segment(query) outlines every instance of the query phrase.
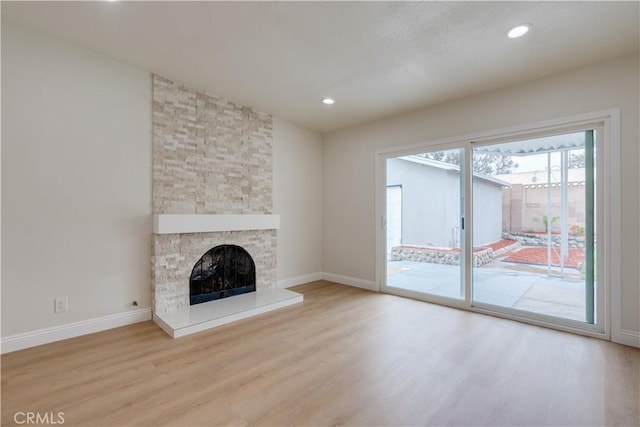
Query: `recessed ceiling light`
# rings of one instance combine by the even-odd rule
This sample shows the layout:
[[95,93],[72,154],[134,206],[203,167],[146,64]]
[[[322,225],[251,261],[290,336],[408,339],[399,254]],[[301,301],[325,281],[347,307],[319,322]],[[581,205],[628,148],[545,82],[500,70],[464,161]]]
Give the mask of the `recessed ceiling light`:
[[334,104],[335,100],[331,98],[323,98],[321,102],[325,104],[328,105]]
[[523,36],[527,33],[529,32],[533,25],[529,24],[523,24],[515,27],[511,29],[508,33],[508,37],[511,38],[518,38]]

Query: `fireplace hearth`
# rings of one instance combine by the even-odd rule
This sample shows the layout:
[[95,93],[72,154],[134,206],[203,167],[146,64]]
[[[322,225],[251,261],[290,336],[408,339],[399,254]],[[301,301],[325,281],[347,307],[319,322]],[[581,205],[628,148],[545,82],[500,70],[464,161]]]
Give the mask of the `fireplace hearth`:
[[190,305],[196,304],[250,292],[254,292],[256,288],[256,271],[254,262],[250,254],[240,246],[225,244],[214,247],[206,252],[193,267],[190,278]]

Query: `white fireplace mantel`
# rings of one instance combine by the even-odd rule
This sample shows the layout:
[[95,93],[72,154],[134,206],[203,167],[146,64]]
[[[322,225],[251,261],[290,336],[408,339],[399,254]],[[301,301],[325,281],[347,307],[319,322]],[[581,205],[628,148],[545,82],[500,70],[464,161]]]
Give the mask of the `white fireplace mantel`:
[[270,214],[157,214],[153,216],[153,234],[172,234],[191,233],[212,232],[235,231],[276,229],[280,228],[280,215]]

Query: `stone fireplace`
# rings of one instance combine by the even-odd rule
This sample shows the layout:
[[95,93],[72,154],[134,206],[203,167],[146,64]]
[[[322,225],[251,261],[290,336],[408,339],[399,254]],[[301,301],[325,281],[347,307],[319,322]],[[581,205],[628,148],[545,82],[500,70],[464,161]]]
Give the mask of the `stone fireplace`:
[[[191,290],[196,267],[211,250],[220,246],[241,248],[249,254],[253,264],[255,276],[253,285],[257,291],[276,288],[276,230],[279,226],[279,217],[272,213],[272,137],[273,121],[271,115],[199,92],[158,76],[153,76],[153,199],[154,229],[152,255],[152,305],[155,316],[187,310],[193,301]],[[224,279],[217,284],[225,288]]]
[[255,265],[256,289],[275,287],[276,234],[275,230],[244,230],[207,233],[203,232],[192,233],[158,234],[154,236],[153,272],[155,313],[163,313],[185,308],[190,305],[190,280],[195,264],[200,260],[202,256],[212,248],[222,245],[233,245],[242,247],[251,254]]

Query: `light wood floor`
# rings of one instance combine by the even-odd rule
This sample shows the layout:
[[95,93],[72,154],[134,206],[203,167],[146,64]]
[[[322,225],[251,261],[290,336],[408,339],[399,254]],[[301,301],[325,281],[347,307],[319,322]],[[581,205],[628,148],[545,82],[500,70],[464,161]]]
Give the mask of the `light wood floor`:
[[147,322],[12,353],[2,356],[2,425],[12,425],[15,412],[64,412],[64,425],[100,426],[111,425],[185,426],[190,425],[523,425],[638,425],[640,421],[640,350],[593,339],[397,297],[324,282],[317,282],[293,288],[305,295],[305,303],[173,341],[153,323]]

